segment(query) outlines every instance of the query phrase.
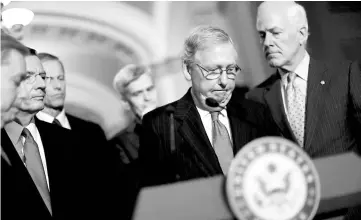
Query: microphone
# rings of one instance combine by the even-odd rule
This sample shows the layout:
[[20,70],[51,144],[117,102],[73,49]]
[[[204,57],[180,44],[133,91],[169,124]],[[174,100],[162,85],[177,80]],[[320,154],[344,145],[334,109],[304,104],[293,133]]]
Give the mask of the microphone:
[[209,106],[215,108],[215,107],[219,107],[219,103],[213,98],[206,98],[205,103]]
[[170,120],[170,146],[171,152],[172,154],[175,150],[175,139],[174,122],[174,115],[175,107],[170,105],[166,108],[166,112],[169,114]]
[[[176,148],[175,145],[175,136],[174,121],[174,117],[175,107],[171,105],[170,105],[166,108],[166,112],[169,114],[170,120],[170,147],[171,157],[169,158],[173,158],[173,156],[175,153]],[[177,171],[177,167],[175,163],[173,162],[176,160],[171,160],[171,164],[172,162],[175,170],[175,179],[178,180],[179,180],[180,177]]]

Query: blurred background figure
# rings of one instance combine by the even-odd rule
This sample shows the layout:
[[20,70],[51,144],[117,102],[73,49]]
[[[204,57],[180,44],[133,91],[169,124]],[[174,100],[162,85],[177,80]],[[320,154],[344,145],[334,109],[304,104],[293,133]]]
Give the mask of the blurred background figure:
[[138,158],[140,127],[143,115],[157,107],[157,94],[151,74],[150,68],[139,65],[129,64],[120,70],[115,77],[113,83],[113,87],[119,94],[121,98],[129,107],[129,114],[132,119],[128,128],[117,135],[110,141],[120,151],[121,160],[126,164],[129,164]]
[[77,194],[82,195],[82,198],[86,198],[91,191],[92,197],[96,202],[91,203],[96,205],[96,209],[106,213],[110,216],[115,216],[114,211],[116,210],[117,202],[121,193],[117,193],[121,184],[121,175],[122,169],[121,164],[116,156],[116,152],[109,146],[103,131],[100,126],[96,124],[71,115],[67,113],[64,106],[66,95],[66,81],[65,70],[63,64],[58,57],[48,53],[39,53],[38,56],[46,73],[45,86],[44,109],[36,114],[36,117],[41,120],[69,130],[80,140],[82,140],[83,146],[77,146],[72,151],[77,158],[80,171],[79,175],[82,182],[91,184],[82,184],[82,191]]
[[28,48],[23,45],[18,41],[14,38],[7,34],[1,29],[1,128],[7,123],[13,120],[18,110],[14,107],[12,105],[16,97],[17,89],[26,76],[26,64],[24,58],[29,52]]
[[142,119],[143,115],[157,107],[157,94],[152,75],[151,69],[142,65],[129,64],[122,68],[115,76],[113,82],[113,87],[118,93],[122,102],[124,102],[127,109],[127,115],[129,118],[129,126],[114,136],[109,142],[117,152],[118,159],[124,167],[123,178],[126,182],[127,186],[127,196],[128,200],[126,205],[124,205],[127,214],[131,215],[135,203],[139,185],[140,174],[139,171],[138,150],[139,150]]

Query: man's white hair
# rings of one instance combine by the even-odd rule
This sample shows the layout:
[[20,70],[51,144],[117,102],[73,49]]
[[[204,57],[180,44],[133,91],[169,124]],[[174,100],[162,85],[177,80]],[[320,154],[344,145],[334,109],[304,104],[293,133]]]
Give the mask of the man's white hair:
[[309,34],[309,29],[307,17],[306,12],[303,6],[293,1],[278,2],[274,1],[268,1],[260,4],[258,8],[257,17],[257,25],[259,21],[259,14],[261,10],[265,7],[268,8],[265,10],[270,10],[274,9],[279,10],[287,10],[287,15],[289,19],[289,22],[297,28],[299,28],[303,27],[306,29],[306,33]]
[[136,80],[141,76],[145,74],[150,74],[151,70],[151,69],[147,67],[142,65],[129,64],[124,67],[120,69],[118,73],[115,76],[113,80],[113,87],[119,94],[123,100],[127,100],[126,95],[126,89],[128,85],[132,82]]

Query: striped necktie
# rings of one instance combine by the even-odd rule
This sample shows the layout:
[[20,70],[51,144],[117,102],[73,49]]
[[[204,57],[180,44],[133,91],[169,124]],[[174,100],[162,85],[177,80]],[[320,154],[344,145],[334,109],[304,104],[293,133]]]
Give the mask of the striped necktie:
[[227,174],[230,165],[234,155],[233,154],[233,149],[232,145],[227,129],[225,125],[219,121],[219,112],[211,112],[212,124],[213,147],[218,158],[221,167],[224,174]]
[[47,185],[45,173],[41,159],[40,154],[38,147],[38,146],[30,132],[27,128],[24,128],[21,135],[25,138],[24,146],[24,161],[26,165],[26,167],[34,182],[42,198],[50,213],[52,214],[52,210],[51,205],[49,190]]

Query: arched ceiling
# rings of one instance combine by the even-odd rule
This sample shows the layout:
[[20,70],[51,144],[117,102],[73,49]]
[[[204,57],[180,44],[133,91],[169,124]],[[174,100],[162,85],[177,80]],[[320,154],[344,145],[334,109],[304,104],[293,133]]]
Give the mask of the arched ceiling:
[[112,87],[112,81],[114,76],[123,65],[130,63],[137,63],[150,64],[164,55],[159,53],[165,50],[163,40],[158,34],[159,27],[154,22],[151,11],[153,10],[152,4],[141,2],[137,3],[113,2],[102,1],[94,2],[49,1],[20,1],[11,3],[4,8],[26,8],[32,10],[35,15],[33,20],[24,30],[23,43],[39,52],[46,52],[56,55],[63,61],[67,76],[67,93],[66,104],[76,112],[76,106],[80,109],[89,109],[88,115],[93,115],[92,119],[98,120],[107,133],[113,133],[115,129],[121,129],[127,121],[120,118],[127,117],[124,112],[123,106]]

